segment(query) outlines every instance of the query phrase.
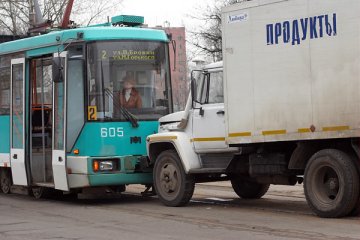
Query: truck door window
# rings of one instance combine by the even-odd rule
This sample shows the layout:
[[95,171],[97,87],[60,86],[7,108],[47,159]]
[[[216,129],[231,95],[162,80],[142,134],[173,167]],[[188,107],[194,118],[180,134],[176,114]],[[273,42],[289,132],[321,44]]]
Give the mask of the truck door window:
[[224,101],[223,82],[223,72],[221,71],[217,72],[212,72],[210,75],[210,84],[208,98],[208,102],[206,102],[210,104],[219,103],[223,103]]
[[205,104],[207,103],[208,95],[208,86],[210,73],[205,72],[201,74],[200,73],[197,79],[197,86],[196,102],[200,103],[201,104]]
[[207,103],[208,95],[208,88],[209,78],[209,74],[205,74],[204,76],[203,83],[201,87],[201,96],[200,103],[204,104],[204,103],[206,104]]

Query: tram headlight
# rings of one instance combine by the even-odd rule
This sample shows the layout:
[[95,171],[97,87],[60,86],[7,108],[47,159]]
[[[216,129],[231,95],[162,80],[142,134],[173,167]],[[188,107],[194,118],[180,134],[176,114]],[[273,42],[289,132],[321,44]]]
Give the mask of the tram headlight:
[[96,172],[101,172],[118,171],[119,169],[119,160],[117,159],[105,160],[101,159],[94,159],[93,162],[93,171]]
[[101,161],[99,165],[100,171],[112,171],[113,169],[113,167],[114,165],[112,161]]

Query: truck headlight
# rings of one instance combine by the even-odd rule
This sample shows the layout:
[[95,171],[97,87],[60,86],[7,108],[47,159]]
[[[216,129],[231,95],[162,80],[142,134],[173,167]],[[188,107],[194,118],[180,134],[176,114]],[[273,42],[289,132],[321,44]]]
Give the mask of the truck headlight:
[[178,126],[179,122],[173,122],[175,123],[170,123],[162,125],[159,128],[159,133],[164,132],[175,131],[179,129]]

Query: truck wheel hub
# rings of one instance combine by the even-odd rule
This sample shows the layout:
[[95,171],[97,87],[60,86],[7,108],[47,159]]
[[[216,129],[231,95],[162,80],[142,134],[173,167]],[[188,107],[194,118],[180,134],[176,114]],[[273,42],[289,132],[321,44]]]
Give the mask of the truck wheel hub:
[[168,164],[162,168],[161,176],[162,186],[165,192],[170,193],[174,192],[176,190],[177,184],[177,170],[172,164]]
[[336,178],[332,178],[330,179],[329,180],[329,189],[332,190],[337,190],[339,188],[339,184],[337,179]]

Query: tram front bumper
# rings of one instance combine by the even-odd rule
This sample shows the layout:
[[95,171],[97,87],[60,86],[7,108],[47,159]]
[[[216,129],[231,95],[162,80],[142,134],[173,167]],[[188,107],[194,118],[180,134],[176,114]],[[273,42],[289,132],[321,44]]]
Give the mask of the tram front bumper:
[[[152,184],[152,173],[151,168],[139,170],[139,166],[143,164],[144,157],[136,156],[127,156],[105,157],[91,157],[71,156],[67,156],[67,167],[69,187],[74,188],[108,186],[112,186],[128,184]],[[111,161],[112,168],[104,168],[100,169],[101,164],[109,166]],[[99,167],[95,167],[97,163]]]

